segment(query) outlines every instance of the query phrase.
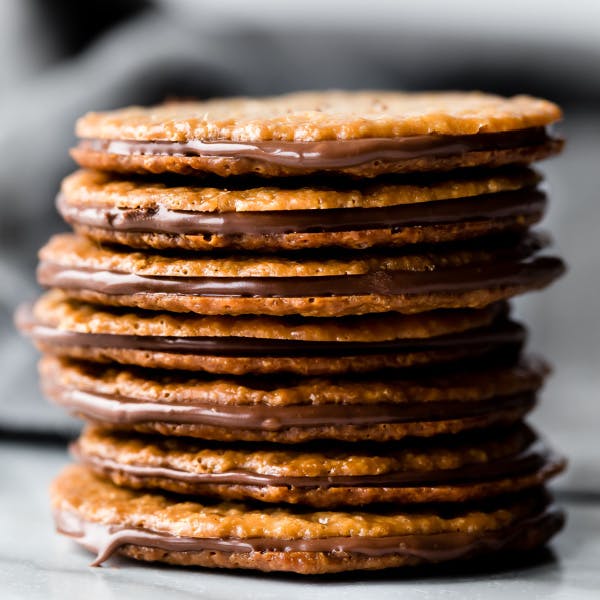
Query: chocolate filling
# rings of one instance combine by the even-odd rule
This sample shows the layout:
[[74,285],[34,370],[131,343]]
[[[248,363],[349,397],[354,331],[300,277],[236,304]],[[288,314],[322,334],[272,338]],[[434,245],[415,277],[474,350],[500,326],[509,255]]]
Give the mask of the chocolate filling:
[[525,337],[525,329],[515,322],[503,320],[491,326],[433,337],[363,342],[311,341],[241,337],[198,337],[152,336],[88,333],[63,330],[38,322],[32,314],[31,307],[23,306],[17,313],[17,323],[20,329],[37,341],[58,346],[69,346],[99,348],[119,348],[160,352],[230,356],[351,356],[368,354],[446,350],[458,347],[490,348],[501,345],[521,345]]
[[192,405],[186,404],[164,403],[138,398],[131,398],[62,386],[52,381],[43,381],[44,392],[56,402],[74,413],[92,419],[119,424],[131,424],[155,421],[184,424],[202,424],[222,427],[274,431],[292,427],[365,426],[383,423],[397,423],[419,421],[434,421],[465,418],[498,412],[517,409],[525,411],[533,407],[535,400],[535,392],[527,392],[476,401],[451,401],[367,404],[296,405],[280,407],[260,405],[219,405],[200,402]]
[[544,540],[561,528],[564,522],[564,514],[552,506],[547,506],[538,512],[499,529],[475,532],[457,531],[429,534],[414,534],[380,537],[358,536],[294,539],[266,538],[201,538],[181,537],[162,532],[97,523],[85,520],[73,513],[64,510],[56,511],[54,515],[57,531],[68,536],[97,555],[91,566],[99,566],[125,545],[157,548],[170,552],[193,552],[212,551],[234,553],[269,552],[314,552],[359,554],[369,556],[382,556],[393,554],[418,557],[433,562],[463,558],[475,553],[497,551],[508,548],[526,539],[533,529],[545,532]]
[[317,297],[367,295],[411,295],[433,293],[449,293],[506,286],[530,286],[541,285],[558,277],[564,272],[564,264],[559,258],[542,256],[525,260],[500,260],[474,265],[437,269],[429,271],[380,270],[358,275],[345,275],[302,277],[173,277],[142,275],[72,266],[65,266],[45,261],[40,263],[37,273],[39,283],[44,286],[66,289],[85,289],[109,295],[158,294],[171,294],[219,297],[252,297],[256,298]]
[[260,163],[267,163],[289,167],[299,167],[317,169],[337,169],[357,166],[373,162],[390,163],[427,157],[444,157],[461,155],[474,151],[489,151],[542,145],[554,140],[543,126],[512,131],[455,136],[443,135],[421,135],[391,138],[372,138],[302,142],[274,141],[243,142],[190,140],[186,142],[95,139],[84,139],[79,142],[78,149],[123,156],[136,155],[245,159]]
[[118,472],[140,478],[161,478],[196,484],[222,484],[265,487],[269,486],[328,489],[334,487],[431,487],[445,484],[455,486],[478,482],[484,482],[539,472],[555,470],[560,463],[540,442],[514,455],[494,460],[490,462],[466,464],[458,468],[427,471],[399,471],[376,475],[336,476],[288,476],[265,474],[244,470],[233,470],[217,473],[200,473],[180,470],[169,467],[157,467],[119,462],[105,457],[83,454],[77,444],[72,444],[71,452],[79,462],[105,473]]
[[207,212],[172,210],[160,206],[149,208],[125,208],[76,205],[69,203],[62,194],[57,197],[57,209],[68,223],[120,231],[173,234],[246,235],[263,235],[384,229],[456,223],[471,221],[498,219],[543,213],[546,203],[546,194],[531,187],[519,190],[487,194],[474,197],[397,205],[388,207],[314,210],[294,210],[239,212]]

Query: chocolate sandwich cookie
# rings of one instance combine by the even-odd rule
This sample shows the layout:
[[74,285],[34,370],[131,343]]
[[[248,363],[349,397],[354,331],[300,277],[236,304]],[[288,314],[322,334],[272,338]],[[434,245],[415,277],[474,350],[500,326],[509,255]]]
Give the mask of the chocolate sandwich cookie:
[[231,374],[290,372],[308,375],[317,375],[350,371],[363,372],[390,367],[404,367],[476,357],[503,347],[512,352],[524,342],[524,331],[521,326],[505,318],[506,308],[501,303],[481,310],[433,311],[416,315],[403,315],[396,313],[327,319],[302,319],[291,317],[251,317],[207,316],[149,311],[136,311],[108,308],[67,299],[57,290],[40,297],[34,307],[23,306],[17,316],[18,326],[32,338],[41,350],[52,354],[101,362],[116,362],[147,367],[193,370]]
[[64,180],[57,201],[58,211],[76,231],[97,241],[117,243],[136,248],[207,250],[222,248],[249,250],[291,250],[330,246],[358,249],[384,245],[400,246],[417,243],[434,243],[474,238],[499,232],[524,230],[541,219],[546,203],[545,193],[536,187],[540,177],[530,170],[522,169],[453,176],[353,182],[334,181],[327,184],[318,180],[280,180],[276,184],[227,182],[227,188],[173,180],[164,182],[121,179],[108,173],[86,170],[76,172]]
[[542,490],[492,503],[392,508],[358,512],[328,511],[311,512],[294,507],[260,507],[238,503],[193,502],[175,497],[120,488],[94,475],[86,467],[70,466],[53,483],[51,493],[56,529],[97,555],[92,565],[100,565],[116,553],[143,561],[156,561],[185,566],[255,569],[265,571],[288,571],[306,574],[319,574],[362,569],[377,569],[465,559],[500,551],[527,551],[546,543],[563,525],[564,515],[550,504],[549,498]]
[[547,127],[561,118],[561,110],[551,102],[526,96],[506,98],[475,92],[460,93],[332,92],[294,93],[266,98],[234,98],[195,102],[174,102],[149,108],[135,107],[101,113],[88,113],[77,122],[76,132],[80,141],[71,154],[81,166],[104,170],[131,173],[160,173],[236,175],[286,176],[328,172],[367,178],[386,173],[444,170],[481,165],[496,166],[512,163],[529,163],[559,152],[563,143],[548,132]]
[[99,246],[91,240],[70,234],[62,234],[52,238],[40,252],[38,279],[41,285],[61,289],[71,298],[99,304],[176,312],[192,312],[205,315],[231,315],[254,314],[328,317],[394,311],[407,314],[443,308],[479,308],[515,295],[544,287],[563,273],[564,266],[560,258],[535,255],[540,243],[537,238],[488,240],[483,244],[438,245],[432,251],[395,252],[389,249],[383,252],[343,254],[304,253],[299,256],[175,255],[168,253],[133,252],[129,249]]
[[395,441],[407,436],[426,437],[515,422],[531,410],[549,367],[539,360],[521,358],[518,363],[484,357],[479,364],[470,359],[468,363],[408,370],[407,374],[395,371],[321,378],[296,377],[289,375],[220,378],[206,374],[151,370],[91,363],[47,356],[40,363],[42,387],[48,397],[74,415],[109,429],[192,437],[222,441],[262,441],[293,443],[316,439]]
[[564,461],[549,451],[529,428],[520,426],[513,429],[462,436],[439,436],[425,443],[385,444],[321,444],[286,446],[227,445],[156,436],[111,433],[98,428],[87,428],[70,450],[76,459],[100,475],[108,477],[116,484],[136,489],[153,488],[184,494],[219,497],[225,500],[259,500],[264,502],[302,504],[322,508],[390,502],[403,503],[462,502],[515,492],[540,485],[564,468]]

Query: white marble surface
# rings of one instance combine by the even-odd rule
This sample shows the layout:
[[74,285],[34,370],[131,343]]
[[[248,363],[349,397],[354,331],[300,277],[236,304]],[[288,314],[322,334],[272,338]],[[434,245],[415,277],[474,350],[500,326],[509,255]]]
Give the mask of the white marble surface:
[[151,599],[174,600],[193,597],[226,600],[307,599],[316,600],[334,595],[340,600],[363,599],[376,596],[380,600],[400,597],[404,600],[444,599],[523,600],[543,599],[596,600],[600,597],[600,494],[577,492],[567,488],[568,480],[563,479],[558,485],[559,499],[568,508],[569,520],[567,528],[552,545],[552,552],[544,553],[529,565],[516,565],[510,570],[492,568],[463,570],[457,574],[425,575],[395,574],[303,579],[295,577],[218,572],[142,565],[127,560],[113,560],[103,568],[89,568],[90,555],[68,540],[53,533],[47,493],[49,482],[69,459],[60,445],[27,444],[6,440],[0,443],[0,599],[5,600],[71,600]]

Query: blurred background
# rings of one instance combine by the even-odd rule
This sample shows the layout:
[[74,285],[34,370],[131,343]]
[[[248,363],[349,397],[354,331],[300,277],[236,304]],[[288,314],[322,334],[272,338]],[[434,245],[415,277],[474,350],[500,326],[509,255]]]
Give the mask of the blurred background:
[[13,331],[12,314],[17,303],[38,294],[34,277],[37,250],[53,232],[65,229],[52,205],[61,178],[75,168],[68,155],[75,118],[86,111],[157,102],[169,97],[204,97],[235,94],[271,94],[306,88],[477,89],[504,94],[528,93],[553,99],[563,106],[567,115],[559,130],[569,139],[565,156],[541,164],[551,187],[551,208],[543,226],[553,232],[557,247],[570,265],[569,275],[548,291],[518,301],[518,311],[532,327],[530,347],[547,355],[557,367],[534,419],[573,461],[566,481],[581,492],[600,490],[600,445],[597,432],[600,421],[600,199],[597,181],[600,164],[600,3],[595,0],[505,0],[497,4],[471,0],[400,2],[391,0],[275,2],[271,1],[133,0],[0,0],[0,337],[0,432],[6,437],[69,436],[78,425],[42,400],[35,377],[35,351]]

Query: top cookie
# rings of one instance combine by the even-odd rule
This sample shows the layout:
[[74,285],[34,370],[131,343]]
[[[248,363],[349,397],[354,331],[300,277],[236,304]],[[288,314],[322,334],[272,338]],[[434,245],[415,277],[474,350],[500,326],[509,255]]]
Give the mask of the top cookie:
[[424,135],[469,135],[545,126],[559,119],[561,115],[560,109],[551,102],[526,96],[508,98],[476,92],[408,93],[374,91],[352,92],[331,91],[327,92],[303,92],[264,98],[232,98],[195,102],[174,102],[151,108],[133,107],[102,113],[88,113],[77,122],[77,136],[85,138],[176,141],[183,142],[193,140],[244,142],[273,141],[302,142]]
[[549,137],[544,128],[562,117],[560,109],[551,102],[526,96],[507,98],[475,92],[420,93],[328,91],[296,93],[277,97],[216,99],[202,102],[174,102],[151,108],[133,107],[102,113],[89,113],[78,121],[76,132],[82,141],[71,153],[82,166],[125,172],[171,172],[187,174],[214,173],[222,176],[255,173],[265,176],[299,175],[317,172],[344,173],[364,177],[387,173],[438,170],[485,164],[527,163],[559,151],[561,142]]

